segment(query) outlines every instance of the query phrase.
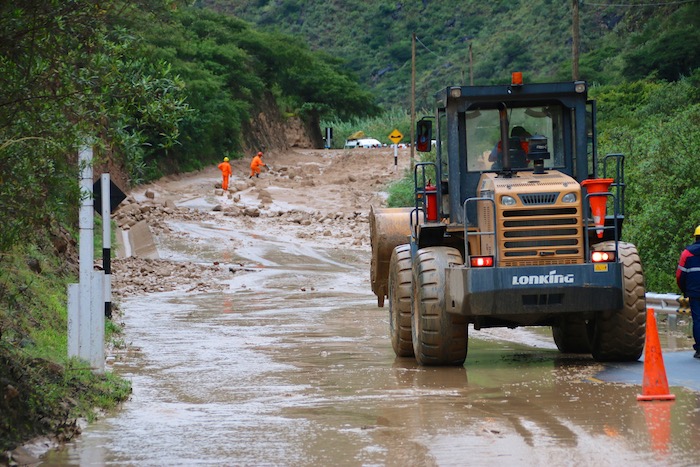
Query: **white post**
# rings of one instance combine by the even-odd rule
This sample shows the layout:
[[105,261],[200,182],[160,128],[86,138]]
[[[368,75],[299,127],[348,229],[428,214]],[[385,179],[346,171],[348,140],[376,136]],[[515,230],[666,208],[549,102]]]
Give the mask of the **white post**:
[[79,344],[79,311],[80,307],[79,300],[80,295],[79,284],[68,284],[68,302],[67,306],[68,314],[68,357],[80,357]]
[[81,204],[79,214],[79,308],[78,318],[79,336],[78,344],[79,355],[81,359],[89,361],[90,344],[89,340],[90,330],[90,319],[92,296],[91,290],[94,267],[94,247],[93,240],[94,236],[93,187],[92,148],[86,146],[79,152],[79,161],[81,173],[80,189],[81,193]]
[[110,189],[111,185],[109,172],[101,174],[101,198],[102,200],[101,213],[103,224],[103,255],[104,283],[104,316],[110,319],[112,315],[111,308],[111,220],[111,210]]
[[395,143],[394,146],[394,167],[396,173],[398,169],[398,143]]
[[97,373],[104,373],[104,330],[105,326],[104,305],[104,285],[103,283],[104,275],[102,271],[93,271],[91,282],[91,306],[89,310],[90,316],[89,324],[90,324],[88,360],[92,369]]

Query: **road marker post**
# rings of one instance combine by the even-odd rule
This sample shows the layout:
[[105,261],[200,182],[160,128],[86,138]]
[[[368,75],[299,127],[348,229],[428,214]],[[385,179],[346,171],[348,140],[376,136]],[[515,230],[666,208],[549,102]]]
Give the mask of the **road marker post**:
[[394,143],[394,161],[395,171],[399,170],[398,169],[398,145],[403,138],[403,134],[397,129],[394,129],[393,132],[388,135],[389,139]]

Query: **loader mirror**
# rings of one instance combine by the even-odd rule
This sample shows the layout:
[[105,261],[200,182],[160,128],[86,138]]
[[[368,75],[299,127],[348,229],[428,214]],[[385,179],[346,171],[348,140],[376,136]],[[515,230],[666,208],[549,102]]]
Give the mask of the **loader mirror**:
[[432,130],[432,122],[429,120],[421,120],[417,122],[417,132],[416,130],[417,137],[416,146],[416,150],[420,152],[428,152],[431,150]]

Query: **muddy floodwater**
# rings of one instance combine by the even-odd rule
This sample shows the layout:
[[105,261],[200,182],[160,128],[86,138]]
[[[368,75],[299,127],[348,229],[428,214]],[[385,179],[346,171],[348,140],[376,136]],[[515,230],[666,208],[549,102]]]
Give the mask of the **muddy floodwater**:
[[108,368],[133,382],[133,396],[121,408],[88,426],[77,440],[44,456],[43,465],[87,465],[166,466],[182,465],[281,466],[404,466],[525,465],[546,466],[697,465],[700,458],[700,393],[673,386],[676,402],[639,404],[640,384],[606,382],[596,376],[606,368],[589,357],[559,354],[546,330],[501,330],[491,332],[470,330],[470,348],[464,368],[427,368],[394,356],[388,334],[388,308],[378,308],[369,283],[369,249],[325,247],[240,226],[234,230],[213,222],[172,224],[173,229],[188,232],[187,240],[165,239],[159,243],[160,256],[175,261],[226,262],[245,266],[233,271],[223,290],[201,293],[182,290],[131,297],[120,302],[128,351],[117,355]]

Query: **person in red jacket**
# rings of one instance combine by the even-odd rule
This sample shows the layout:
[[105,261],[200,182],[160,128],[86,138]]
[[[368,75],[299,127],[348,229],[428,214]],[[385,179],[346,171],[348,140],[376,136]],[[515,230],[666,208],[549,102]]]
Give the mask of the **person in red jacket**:
[[685,248],[680,257],[676,273],[676,278],[677,284],[683,294],[689,299],[692,321],[692,332],[695,344],[693,346],[695,350],[694,358],[700,359],[700,225],[698,225],[694,231],[695,242]]
[[229,163],[229,157],[224,157],[223,161],[218,166],[219,170],[221,170],[223,179],[222,180],[222,189],[227,192],[228,186],[229,178],[232,174],[232,169]]
[[250,166],[251,170],[250,178],[254,177],[259,177],[260,172],[262,167],[267,165],[262,161],[263,152],[258,152],[251,162]]

